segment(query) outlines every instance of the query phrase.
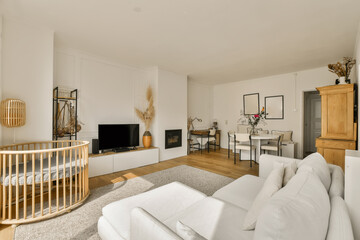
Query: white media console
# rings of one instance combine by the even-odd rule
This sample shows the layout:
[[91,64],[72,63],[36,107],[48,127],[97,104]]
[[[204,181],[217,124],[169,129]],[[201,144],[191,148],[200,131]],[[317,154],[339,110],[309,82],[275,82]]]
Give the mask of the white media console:
[[143,148],[138,148],[137,150],[133,150],[126,152],[121,152],[117,153],[115,152],[111,152],[99,154],[89,154],[89,177],[93,177],[103,175],[120,171],[139,167],[157,163],[159,162],[159,148],[152,147],[147,149]]

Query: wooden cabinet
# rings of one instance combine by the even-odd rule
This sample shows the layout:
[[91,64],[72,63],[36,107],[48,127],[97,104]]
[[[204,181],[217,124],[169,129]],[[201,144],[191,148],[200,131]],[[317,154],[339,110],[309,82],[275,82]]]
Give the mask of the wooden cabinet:
[[343,85],[336,85],[317,88],[321,96],[321,137],[316,139],[316,146],[319,153],[323,155],[327,162],[338,165],[344,168],[345,154],[345,149],[349,149],[356,150],[357,128],[357,124],[354,120],[355,84],[345,84]]
[[341,140],[329,139],[317,138],[316,141],[316,146],[319,153],[323,155],[327,162],[333,164],[340,166],[344,169],[345,161],[344,163],[345,155],[345,149],[349,149],[354,150],[356,149],[356,141],[348,140]]

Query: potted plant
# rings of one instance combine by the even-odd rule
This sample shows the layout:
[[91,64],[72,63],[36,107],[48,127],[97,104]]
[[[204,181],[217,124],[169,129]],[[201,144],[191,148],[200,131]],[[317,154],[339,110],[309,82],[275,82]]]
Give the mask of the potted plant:
[[349,78],[351,71],[352,67],[355,65],[356,61],[357,60],[350,58],[352,57],[344,57],[342,63],[338,62],[335,64],[330,64],[328,65],[329,71],[334,73],[340,78],[336,80],[336,84],[343,84],[350,83],[350,79]]
[[151,145],[152,141],[152,137],[150,131],[151,124],[155,115],[155,109],[153,103],[153,97],[152,88],[149,86],[146,93],[146,98],[148,102],[148,106],[145,111],[142,111],[137,108],[135,108],[136,113],[139,118],[145,125],[145,131],[143,135],[143,144],[145,148],[149,148]]

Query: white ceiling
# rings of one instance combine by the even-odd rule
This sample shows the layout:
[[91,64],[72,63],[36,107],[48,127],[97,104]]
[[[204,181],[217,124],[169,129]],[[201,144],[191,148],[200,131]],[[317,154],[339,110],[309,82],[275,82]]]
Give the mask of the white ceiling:
[[353,56],[357,27],[360,20],[360,0],[194,0],[0,0],[3,15],[19,18],[49,27],[55,31],[56,46],[65,46],[104,56],[125,64],[146,67],[156,65],[168,70],[184,74],[197,81],[211,84],[242,80],[301,70],[323,66],[347,56]]

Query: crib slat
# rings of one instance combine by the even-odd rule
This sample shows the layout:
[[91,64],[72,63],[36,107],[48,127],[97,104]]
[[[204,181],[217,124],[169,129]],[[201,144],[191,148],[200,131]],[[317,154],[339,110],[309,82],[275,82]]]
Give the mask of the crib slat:
[[[6,191],[7,193],[6,188],[6,187],[4,184],[3,191],[3,207],[2,216],[4,220],[6,217]],[[3,183],[5,183],[6,171],[6,156],[4,153],[3,158]]]
[[85,171],[86,175],[85,180],[86,178],[86,194],[88,194],[89,190],[89,184],[88,169],[88,146],[86,146],[85,161],[86,159],[85,163],[86,169]]
[[35,153],[33,153],[32,156],[32,218],[35,218]]
[[76,147],[75,152],[75,190],[74,188],[75,192],[75,204],[77,201],[77,167],[78,163],[77,165],[78,154],[78,150]]
[[20,155],[16,154],[16,218],[18,221],[19,217],[19,156]]
[[43,184],[43,153],[40,153],[40,175],[41,173],[40,177],[41,181],[40,179],[40,208],[41,216],[43,216],[43,204],[44,206],[43,193],[44,193],[43,188],[44,187]]
[[85,170],[84,172],[85,168],[84,169],[85,165],[84,159],[85,153],[85,147],[83,147],[85,146],[81,147],[82,151],[81,165],[82,167],[82,180],[83,188],[82,188],[83,190],[82,199],[85,195]]
[[72,175],[73,177],[72,172],[72,151],[73,151],[71,148],[69,157],[70,171],[70,177],[69,179],[70,183],[69,181],[70,187],[69,185],[70,189],[70,207],[72,204]]
[[63,150],[63,198],[64,210],[66,207],[66,152],[67,151]]
[[81,167],[82,151],[81,146],[79,149],[79,199],[82,199],[82,171]]
[[10,153],[9,158],[9,167],[8,165],[9,171],[9,196],[8,213],[9,214],[8,217],[10,219],[12,219],[12,156]]
[[49,171],[48,175],[49,173],[48,188],[48,199],[49,207],[48,205],[49,210],[49,214],[51,214],[51,202],[52,204],[51,197],[51,193],[52,189],[51,188],[52,183],[51,176],[52,178],[51,173],[51,154],[53,154],[49,152],[48,155],[48,161]]
[[24,200],[23,205],[24,203],[23,210],[24,219],[28,218],[27,217],[27,154],[24,154],[24,183],[23,187],[24,193]]
[[56,155],[56,208],[58,212],[59,210],[59,153],[57,150]]

